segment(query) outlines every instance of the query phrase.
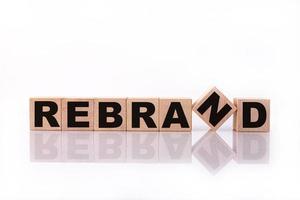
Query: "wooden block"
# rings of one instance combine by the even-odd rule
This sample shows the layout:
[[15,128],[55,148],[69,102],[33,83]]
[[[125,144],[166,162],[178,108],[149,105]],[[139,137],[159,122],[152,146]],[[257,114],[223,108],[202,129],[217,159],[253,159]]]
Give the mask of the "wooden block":
[[269,132],[270,128],[270,100],[268,99],[241,99],[235,98],[234,101],[235,106],[237,107],[237,111],[234,116],[234,123],[233,121],[234,130],[241,132],[243,131],[252,132]]
[[74,131],[85,130],[93,130],[94,126],[93,125],[94,118],[93,113],[93,103],[94,105],[93,99],[70,98],[64,98],[66,99],[62,99],[62,130],[66,131],[70,131],[70,130]]
[[102,98],[98,99],[94,99],[94,130],[111,131],[125,131],[126,129],[126,99],[124,98]]
[[192,128],[192,100],[190,99],[185,99],[181,98],[183,99],[160,99],[159,102],[159,117],[160,131],[166,131],[172,132],[176,131],[185,132],[190,132]]
[[61,99],[59,98],[30,98],[30,129],[33,130],[61,130]]
[[157,98],[146,98],[142,99],[134,98],[130,98],[128,99],[127,100],[127,130],[130,131],[158,131],[159,129],[159,99]]
[[236,111],[236,107],[229,101],[227,97],[222,94],[216,87],[214,87],[206,94],[201,98],[198,99],[193,105],[193,111],[201,118],[210,126],[211,130],[217,130],[232,114]]

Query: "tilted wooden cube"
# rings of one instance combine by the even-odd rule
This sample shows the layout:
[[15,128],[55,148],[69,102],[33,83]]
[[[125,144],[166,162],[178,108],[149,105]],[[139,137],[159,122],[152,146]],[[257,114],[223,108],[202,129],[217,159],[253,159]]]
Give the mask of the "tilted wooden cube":
[[212,130],[216,130],[233,114],[236,110],[236,108],[232,102],[223,94],[215,87],[214,87],[207,93],[201,98],[198,99],[193,105],[193,111],[208,124],[211,129]]

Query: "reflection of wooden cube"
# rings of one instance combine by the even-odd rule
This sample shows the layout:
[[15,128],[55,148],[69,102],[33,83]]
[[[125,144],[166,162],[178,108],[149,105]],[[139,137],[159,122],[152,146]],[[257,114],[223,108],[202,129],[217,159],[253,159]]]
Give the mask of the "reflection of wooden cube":
[[159,144],[159,148],[158,146],[159,154],[159,162],[176,162],[174,163],[181,162],[191,162],[192,160],[191,150],[192,146],[192,141],[191,134],[186,134],[186,132],[175,132],[169,133],[171,132],[163,133],[163,132],[159,134],[159,140],[158,138]]
[[159,129],[159,121],[158,116],[159,116],[158,112],[159,106],[159,99],[157,98],[146,98],[142,99],[132,98],[128,98],[127,101],[127,130],[130,131],[158,131]]
[[93,99],[70,98],[69,98],[62,100],[62,130],[93,130],[93,123],[94,119],[93,112]]
[[235,153],[235,160],[239,163],[251,164],[251,163],[255,164],[262,163],[268,163],[269,161],[269,133],[264,134],[257,132],[258,133],[248,132],[243,132],[243,134],[239,134],[238,132],[234,132],[233,135],[233,149]]
[[32,162],[61,162],[62,160],[62,132],[60,131],[46,131],[42,130],[44,131],[31,131],[30,134],[30,158]]
[[192,128],[192,100],[190,99],[160,99],[159,102],[159,117],[160,131],[170,131],[172,132],[177,131],[181,131],[190,132]]
[[126,98],[101,98],[99,99],[94,99],[94,130],[109,131],[125,131],[126,129]]
[[110,163],[115,162],[125,162],[126,160],[126,148],[127,148],[126,144],[127,138],[126,140],[127,134],[122,131],[95,131],[94,134],[94,141],[95,157],[95,161],[98,162],[106,162]]
[[234,99],[234,103],[237,108],[237,112],[234,115],[234,123],[233,121],[234,130],[239,131],[246,131],[251,132],[257,131],[268,132],[270,129],[270,100],[266,99],[236,99],[238,98]]
[[235,106],[216,88],[214,87],[203,97],[197,100],[193,105],[193,111],[208,124],[211,128],[211,130],[216,130],[233,114],[236,110]]
[[145,163],[153,163],[158,162],[159,152],[158,142],[159,138],[158,136],[158,132],[129,132],[125,135],[127,135],[127,154],[126,152],[127,158],[127,162],[140,163],[138,162]]
[[62,161],[65,162],[91,162],[95,161],[94,152],[94,142],[93,136],[94,132],[92,131],[62,131]]
[[212,173],[214,174],[216,173],[224,167],[228,162],[232,160],[234,156],[234,152],[233,151],[227,143],[215,132],[210,131],[204,135],[197,143],[193,145],[192,150],[193,155]]
[[62,111],[61,104],[61,99],[59,98],[31,98],[30,101],[30,129],[33,130],[61,130],[61,109]]

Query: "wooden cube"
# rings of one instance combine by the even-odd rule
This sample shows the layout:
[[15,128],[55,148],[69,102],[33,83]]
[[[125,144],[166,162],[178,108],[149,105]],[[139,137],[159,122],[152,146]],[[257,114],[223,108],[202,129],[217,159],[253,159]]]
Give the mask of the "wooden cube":
[[128,98],[127,101],[127,130],[130,131],[158,131],[159,129],[159,111],[158,113],[159,105],[159,99],[157,98],[145,98],[141,99],[135,98]]
[[101,98],[99,99],[94,99],[94,130],[109,131],[126,131],[126,99],[124,98]]
[[234,115],[234,120],[233,122],[234,130],[241,132],[245,131],[250,132],[268,132],[270,129],[270,100],[268,99],[241,99],[235,98],[234,101],[235,106],[237,107],[237,111]]
[[71,98],[64,98],[66,99],[62,99],[62,130],[66,131],[70,131],[70,130],[74,131],[85,130],[83,131],[93,130],[94,126],[93,124],[94,120],[93,111],[93,103],[94,105],[93,99]]
[[53,131],[54,130],[61,130],[61,114],[62,110],[61,105],[61,99],[59,98],[30,98],[30,129],[33,130],[45,130],[43,131],[49,130]]
[[227,97],[222,94],[216,87],[214,87],[207,93],[201,98],[198,99],[193,105],[193,111],[201,118],[210,126],[211,130],[217,130],[236,110],[236,108],[233,103],[230,102]]
[[176,131],[185,132],[190,132],[192,128],[192,101],[191,99],[187,99],[181,98],[183,99],[160,99],[159,102],[159,117],[160,131],[166,131],[172,132]]

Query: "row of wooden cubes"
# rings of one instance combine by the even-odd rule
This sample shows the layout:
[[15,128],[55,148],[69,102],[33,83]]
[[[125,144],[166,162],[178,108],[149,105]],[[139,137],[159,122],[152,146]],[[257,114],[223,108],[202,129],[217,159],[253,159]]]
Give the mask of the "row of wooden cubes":
[[[31,122],[30,124],[31,130],[98,130],[103,131],[107,130],[118,131],[179,131],[191,131],[192,127],[192,100],[187,98],[171,99],[147,98],[105,98],[93,99],[71,98],[30,98]],[[37,121],[35,113],[37,108],[36,106],[36,102],[49,102],[47,101],[54,102],[57,106],[57,112],[52,116],[57,120],[56,126],[51,125],[44,116],[42,120],[42,125],[35,124]],[[185,127],[183,127],[178,123],[169,123],[169,125],[163,126],[164,121],[168,113],[168,109],[172,103],[178,103],[182,109],[181,117],[185,118],[183,123],[185,123]],[[109,106],[107,108],[108,113],[113,113],[112,105],[108,105],[111,103],[118,103],[114,105],[121,105],[114,108],[118,110],[116,114],[120,120],[117,127],[109,127],[109,124],[113,124],[113,120],[117,121],[108,115],[106,118],[99,116],[100,108],[99,103],[104,103]],[[135,118],[143,118],[143,113],[148,116],[145,116],[146,119],[142,119],[136,122]],[[103,119],[107,119],[105,127],[100,124]],[[137,108],[139,108],[139,114],[135,113]],[[77,117],[71,117],[72,113]]]
[[237,131],[259,131],[268,132],[270,128],[270,100],[266,99],[258,99],[254,98],[250,99],[234,99],[233,103],[222,93],[217,88],[213,88],[192,104],[192,99],[186,98],[102,98],[94,99],[72,98],[30,98],[30,126],[31,130],[90,130],[105,131],[109,130],[114,131],[177,131],[190,132],[192,128],[192,110],[213,130],[217,130],[230,116],[234,115],[233,129]]

